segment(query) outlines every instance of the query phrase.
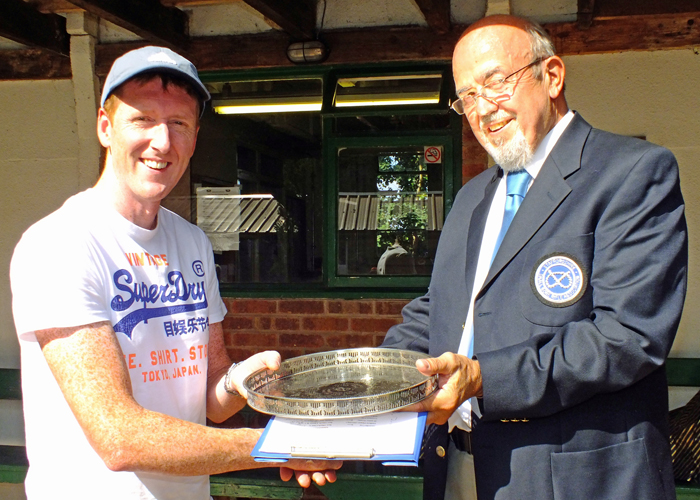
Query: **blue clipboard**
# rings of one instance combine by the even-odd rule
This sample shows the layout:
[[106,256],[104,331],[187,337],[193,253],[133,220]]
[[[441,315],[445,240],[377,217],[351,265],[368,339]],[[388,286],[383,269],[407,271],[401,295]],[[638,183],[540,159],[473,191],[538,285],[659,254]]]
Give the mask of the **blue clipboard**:
[[427,417],[427,412],[417,414],[417,422],[414,440],[413,452],[409,454],[376,454],[372,449],[349,452],[336,451],[332,450],[306,449],[302,447],[294,447],[287,453],[264,452],[260,450],[264,444],[275,418],[271,418],[264,431],[251,453],[256,462],[272,462],[283,463],[291,459],[299,458],[325,460],[358,460],[381,461],[384,466],[417,466],[420,453]]

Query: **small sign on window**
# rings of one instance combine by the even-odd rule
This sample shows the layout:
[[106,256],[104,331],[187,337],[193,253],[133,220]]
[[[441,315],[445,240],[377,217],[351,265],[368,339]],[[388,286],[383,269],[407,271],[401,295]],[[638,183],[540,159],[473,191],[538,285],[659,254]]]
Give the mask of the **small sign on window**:
[[424,160],[425,164],[442,164],[442,146],[424,146]]

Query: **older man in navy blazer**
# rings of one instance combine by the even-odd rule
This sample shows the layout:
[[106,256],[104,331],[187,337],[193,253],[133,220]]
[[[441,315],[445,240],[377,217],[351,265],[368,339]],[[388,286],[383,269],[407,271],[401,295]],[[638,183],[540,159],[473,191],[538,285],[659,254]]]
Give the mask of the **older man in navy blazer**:
[[[472,25],[457,43],[452,62],[458,98],[452,108],[466,116],[474,133],[497,163],[462,188],[444,225],[428,293],[404,307],[404,322],[389,330],[384,345],[421,351],[434,357],[416,363],[420,372],[440,374],[440,389],[430,398],[411,409],[429,411],[429,422],[449,425],[449,449],[446,425],[436,429],[428,443],[426,497],[442,497],[443,479],[431,464],[448,449],[447,498],[588,500],[597,499],[659,500],[675,498],[667,430],[668,402],[664,365],[678,326],[686,292],[687,234],[677,163],[670,151],[638,139],[614,135],[592,128],[581,116],[569,110],[564,95],[565,68],[546,33],[532,22],[508,16],[489,16]],[[469,463],[475,464],[476,493],[470,479]],[[520,192],[510,182],[520,177]]]

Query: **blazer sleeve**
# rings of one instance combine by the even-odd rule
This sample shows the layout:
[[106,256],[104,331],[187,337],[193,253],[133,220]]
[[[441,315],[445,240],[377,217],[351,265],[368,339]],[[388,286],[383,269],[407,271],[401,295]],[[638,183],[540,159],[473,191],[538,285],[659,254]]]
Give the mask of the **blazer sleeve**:
[[[671,348],[680,319],[687,285],[687,232],[677,164],[671,152],[661,147],[649,147],[637,160],[633,159],[611,197],[598,213],[588,215],[595,218],[593,261],[590,277],[593,305],[588,317],[533,336],[521,343],[479,354],[483,383],[483,399],[480,403],[486,419],[548,416],[581,403],[601,393],[611,393],[631,386],[662,366]],[[626,168],[602,161],[603,168]]]
[[403,322],[390,328],[381,346],[382,347],[411,350],[422,352],[427,354],[429,349],[429,308],[430,300],[428,291],[424,296],[416,298],[404,307],[402,311]]

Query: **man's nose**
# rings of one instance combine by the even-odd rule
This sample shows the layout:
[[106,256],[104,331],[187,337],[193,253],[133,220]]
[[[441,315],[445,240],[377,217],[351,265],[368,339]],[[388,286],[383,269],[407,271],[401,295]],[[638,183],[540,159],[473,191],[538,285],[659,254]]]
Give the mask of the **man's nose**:
[[475,100],[475,110],[479,116],[485,116],[492,113],[498,109],[498,105],[496,101],[490,99],[480,94],[478,94]]
[[167,152],[170,148],[170,144],[169,129],[167,123],[160,123],[152,128],[151,141],[151,146],[159,151],[163,152]]

